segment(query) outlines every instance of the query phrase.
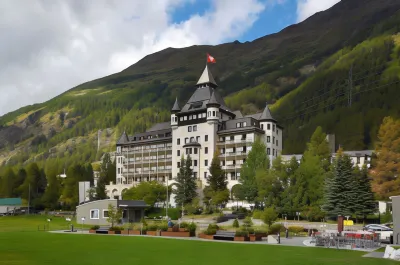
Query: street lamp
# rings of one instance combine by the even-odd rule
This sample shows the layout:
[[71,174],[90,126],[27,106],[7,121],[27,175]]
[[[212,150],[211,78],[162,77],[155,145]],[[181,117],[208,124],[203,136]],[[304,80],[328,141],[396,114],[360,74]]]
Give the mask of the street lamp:
[[82,224],[81,234],[82,232],[83,234],[83,227],[85,219],[85,217],[83,217],[81,218]]

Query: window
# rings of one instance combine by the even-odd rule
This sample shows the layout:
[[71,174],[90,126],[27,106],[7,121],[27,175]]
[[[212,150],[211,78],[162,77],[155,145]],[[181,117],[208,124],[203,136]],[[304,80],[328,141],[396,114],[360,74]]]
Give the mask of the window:
[[279,130],[277,128],[276,132],[278,136],[279,134]]
[[178,138],[177,141],[177,145],[180,145],[180,138]]
[[109,213],[108,210],[103,210],[103,218],[108,218],[109,217]]
[[273,149],[273,156],[275,156],[275,149]]
[[268,123],[267,126],[267,130],[268,130],[272,129],[270,127],[270,123]]
[[270,148],[267,148],[267,155],[270,155]]
[[184,116],[184,121],[186,121],[187,120],[187,116]]
[[188,132],[192,132],[192,126],[188,126]]
[[235,172],[231,173],[231,180],[236,180],[235,173],[233,173]]
[[180,154],[180,150],[177,150],[177,155],[179,158]]
[[200,140],[200,136],[197,136],[196,138],[196,142],[198,142],[199,144]]
[[246,127],[247,123],[245,122],[243,122],[243,127]]
[[183,121],[183,117],[180,117],[180,121]]
[[199,120],[202,116],[202,114],[198,114],[198,115]]
[[360,157],[357,157],[357,164],[360,164]]
[[90,211],[90,219],[99,219],[99,209],[93,209],[91,210]]
[[197,172],[193,172],[193,177],[196,178],[197,178]]
[[194,154],[197,154],[198,148],[194,148]]
[[205,135],[205,142],[209,141],[208,140],[208,135]]
[[275,131],[275,124],[273,124],[273,131]]
[[120,174],[120,168],[118,168],[118,174]]
[[190,140],[191,143],[194,143],[195,142],[195,138],[193,137],[191,137]]
[[208,117],[212,116],[211,115],[211,111],[208,111]]
[[270,136],[267,136],[267,143],[270,143]]
[[189,138],[187,136],[185,139],[185,144],[187,144],[189,140]]
[[206,118],[206,113],[203,113],[202,116],[204,118]]
[[276,145],[279,146],[278,141],[277,139],[276,141]]
[[192,120],[192,115],[189,115],[189,120]]
[[273,135],[273,143],[275,143],[275,137]]
[[[194,162],[194,166],[197,166],[197,160],[193,160]],[[196,149],[195,148],[195,150],[196,150]]]
[[205,166],[208,166],[208,160],[204,160],[205,164]]
[[212,112],[214,117],[215,115],[216,117],[216,112],[215,111]]
[[177,162],[177,168],[180,168],[180,162]]
[[193,132],[197,131],[197,125],[194,125],[193,128]]
[[207,172],[204,172],[204,179],[207,179]]
[[208,147],[205,147],[205,154],[208,154]]

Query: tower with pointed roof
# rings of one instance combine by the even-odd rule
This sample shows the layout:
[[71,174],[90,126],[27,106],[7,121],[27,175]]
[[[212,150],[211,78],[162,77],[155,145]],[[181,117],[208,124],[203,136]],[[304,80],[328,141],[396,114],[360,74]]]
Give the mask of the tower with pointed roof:
[[277,123],[277,122],[273,117],[269,108],[268,103],[267,103],[263,111],[260,115],[259,119],[260,127],[265,133],[262,138],[263,139],[267,149],[267,155],[268,155],[271,162],[282,150],[282,146],[279,145],[280,142],[282,142],[282,132],[279,136],[279,129]]

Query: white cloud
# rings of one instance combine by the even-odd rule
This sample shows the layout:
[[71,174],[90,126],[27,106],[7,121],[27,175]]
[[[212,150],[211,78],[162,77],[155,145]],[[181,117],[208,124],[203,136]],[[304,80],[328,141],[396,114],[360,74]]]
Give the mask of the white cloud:
[[301,22],[303,21],[314,14],[320,11],[323,11],[328,9],[337,3],[341,1],[339,0],[298,0],[297,3],[297,22]]
[[66,1],[58,0],[5,0],[0,2],[0,8],[3,12],[0,18],[0,93],[0,115],[25,105],[45,101],[80,83],[120,71],[139,60],[146,55],[170,47],[178,48],[198,44],[218,44],[226,40],[238,37],[252,25],[266,5],[258,0],[241,0],[240,5],[232,4],[232,0],[212,0],[211,8],[201,16],[195,15],[178,24],[171,23],[171,11],[192,0],[153,0],[149,1],[135,0],[93,0],[89,1],[73,0]]

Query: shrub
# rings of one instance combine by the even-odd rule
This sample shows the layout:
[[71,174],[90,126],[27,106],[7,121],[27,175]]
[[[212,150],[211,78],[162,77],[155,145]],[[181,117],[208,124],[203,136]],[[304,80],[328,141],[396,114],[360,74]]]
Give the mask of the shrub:
[[140,222],[144,225],[142,226],[147,226],[147,223],[145,219],[143,217]]
[[176,224],[172,227],[172,231],[175,232],[179,232],[179,226],[180,225]]
[[147,226],[147,231],[157,231],[158,227],[157,225],[153,224]]
[[216,224],[209,224],[208,228],[206,229],[212,229],[219,230],[219,226]]
[[239,223],[237,219],[235,219],[233,223],[233,227],[238,228],[239,227]]
[[249,233],[248,231],[238,230],[237,232],[236,230],[235,236],[238,237],[248,237]]
[[180,223],[180,228],[188,228],[189,227],[189,223],[185,222],[181,222],[183,223]]
[[164,222],[158,226],[158,229],[162,231],[167,231],[168,229],[168,224]]
[[304,232],[304,227],[300,226],[289,226],[288,228],[289,232],[291,232],[297,234],[303,232]]
[[207,235],[215,235],[217,231],[218,230],[213,228],[210,228],[206,229],[203,233]]
[[246,217],[243,222],[243,227],[248,228],[252,226],[253,224],[253,223],[250,217]]
[[278,215],[273,208],[265,208],[262,215],[262,218],[265,224],[268,224],[266,225],[271,226],[276,219],[277,219]]
[[189,224],[187,228],[187,229],[190,233],[191,236],[194,236],[196,232],[197,226],[196,224],[192,222],[192,223]]
[[267,233],[272,234],[276,234],[280,232],[284,232],[286,229],[282,224],[276,223],[274,224],[272,224],[269,228],[269,232]]
[[121,231],[125,229],[122,227],[116,226],[112,226],[114,227],[110,227],[109,230],[110,231]]
[[254,233],[255,235],[266,234],[267,234],[267,231],[266,230],[258,229],[260,230],[255,230]]
[[259,210],[254,210],[252,216],[254,219],[262,219],[262,217],[263,211]]
[[99,225],[95,225],[91,227],[90,230],[96,230],[100,228],[100,226]]

